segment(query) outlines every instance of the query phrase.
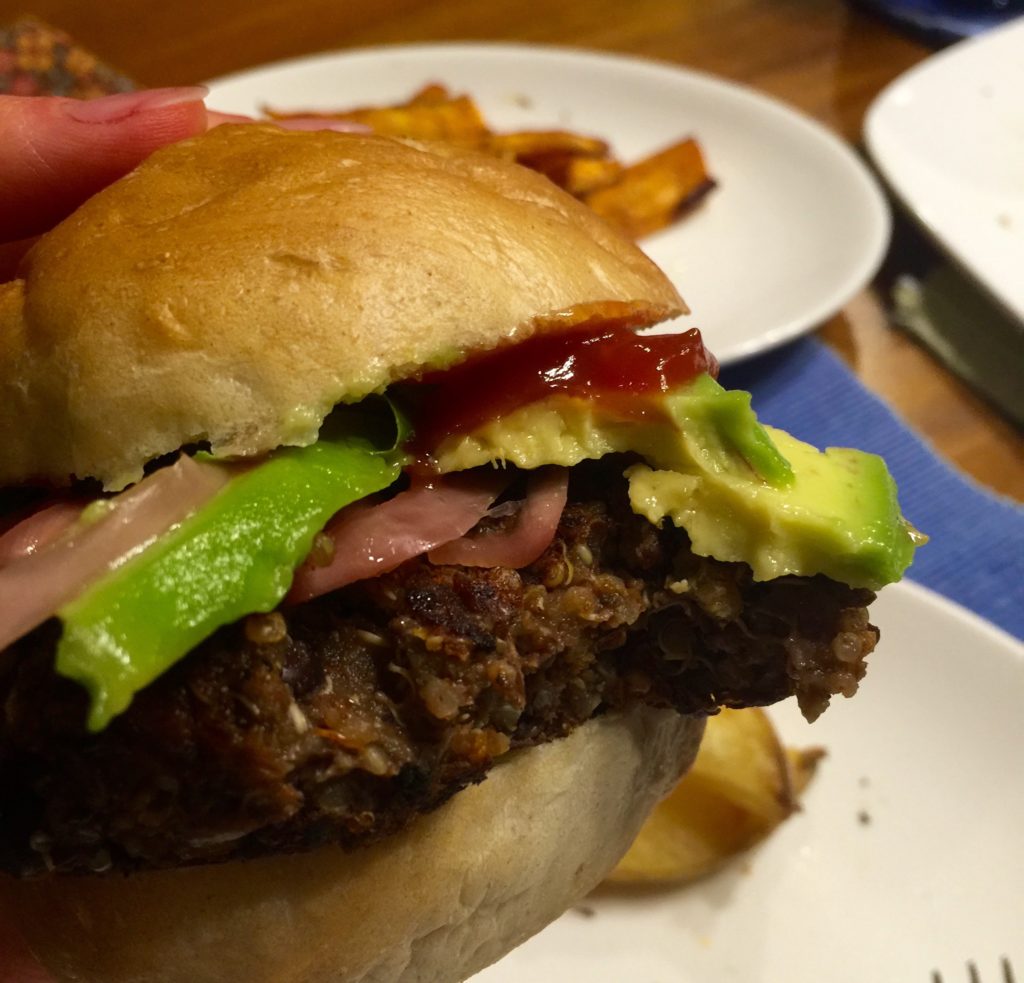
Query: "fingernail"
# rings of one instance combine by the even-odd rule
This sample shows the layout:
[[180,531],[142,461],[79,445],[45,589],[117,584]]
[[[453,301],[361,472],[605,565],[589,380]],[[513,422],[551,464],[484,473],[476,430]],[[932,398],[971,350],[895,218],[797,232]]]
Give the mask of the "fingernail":
[[121,93],[89,100],[71,100],[65,104],[65,112],[75,121],[85,123],[116,123],[140,112],[161,109],[192,102],[201,102],[209,92],[205,86],[181,87],[143,90],[136,92]]

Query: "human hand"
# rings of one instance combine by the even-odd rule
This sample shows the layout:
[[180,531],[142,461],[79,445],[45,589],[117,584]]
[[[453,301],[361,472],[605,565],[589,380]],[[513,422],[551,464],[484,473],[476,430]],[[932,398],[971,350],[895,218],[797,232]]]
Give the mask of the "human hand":
[[144,90],[85,101],[55,97],[0,96],[0,142],[5,148],[0,160],[0,241],[5,242],[41,233],[61,219],[92,194],[128,172],[157,148],[205,131],[208,126],[204,87]]
[[86,101],[55,97],[0,95],[0,187],[0,281],[8,277],[33,236],[50,228],[98,190],[127,173],[157,148],[203,132],[208,126],[204,87],[186,87],[125,93]]
[[[60,97],[0,95],[0,204],[0,282],[13,276],[18,261],[35,237],[59,222],[93,194],[132,170],[155,150],[224,123],[254,122],[248,117],[208,111],[202,101],[208,92],[203,85],[122,93],[85,101]],[[365,131],[365,127],[341,121],[299,118],[276,124],[294,130],[320,129]]]

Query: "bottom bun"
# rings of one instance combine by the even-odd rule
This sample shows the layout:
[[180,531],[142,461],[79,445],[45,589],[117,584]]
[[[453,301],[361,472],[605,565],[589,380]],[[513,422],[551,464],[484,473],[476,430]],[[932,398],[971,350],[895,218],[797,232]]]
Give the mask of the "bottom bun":
[[626,851],[652,807],[694,760],[704,720],[647,709],[593,720],[562,741],[510,755],[482,784],[467,789],[402,833],[353,854],[326,847],[310,853],[120,877],[62,877],[23,882],[0,876],[0,897],[41,961],[61,982],[104,983],[454,983],[487,966],[546,925],[595,886]]

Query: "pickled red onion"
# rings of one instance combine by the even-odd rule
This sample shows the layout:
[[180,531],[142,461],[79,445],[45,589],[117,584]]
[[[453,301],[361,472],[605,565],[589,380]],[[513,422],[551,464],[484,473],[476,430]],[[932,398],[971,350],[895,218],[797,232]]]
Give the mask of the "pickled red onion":
[[323,531],[333,543],[333,559],[319,567],[310,558],[297,571],[288,599],[291,603],[301,603],[352,583],[388,572],[406,561],[462,536],[476,525],[512,478],[501,471],[475,471],[417,482],[409,489],[382,503],[358,502],[341,511]]
[[508,529],[500,532],[483,532],[462,537],[430,551],[429,560],[436,564],[449,564],[480,567],[502,567],[517,569],[527,566],[539,558],[552,542],[567,500],[568,484],[568,468],[550,467],[531,474],[527,486],[527,496],[516,520]]
[[[131,488],[109,501],[109,510],[90,522],[81,518],[48,545],[22,555],[0,568],[0,651],[44,622],[98,579],[150,545],[155,540],[214,496],[228,480],[232,472],[223,466],[201,463],[183,455],[175,464],[156,471]],[[32,516],[5,534],[13,542],[30,539]]]
[[0,569],[18,560],[41,551],[58,539],[78,520],[83,508],[83,504],[69,501],[58,501],[39,509],[0,535]]

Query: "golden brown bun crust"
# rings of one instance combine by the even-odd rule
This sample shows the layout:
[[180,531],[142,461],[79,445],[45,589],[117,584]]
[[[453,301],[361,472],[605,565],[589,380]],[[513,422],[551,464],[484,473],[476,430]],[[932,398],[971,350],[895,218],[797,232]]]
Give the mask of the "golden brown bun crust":
[[347,855],[327,847],[310,854],[117,878],[77,878],[21,883],[0,876],[0,898],[60,983],[225,983],[455,983],[489,964],[540,929],[595,886],[624,853],[651,808],[693,761],[704,722],[665,711],[646,710],[589,723],[564,740],[515,754],[480,785],[468,789],[406,831],[371,848]]
[[23,282],[0,292],[0,487],[37,477],[66,482],[69,475],[98,477],[113,489],[139,477],[143,462],[192,442],[208,440],[217,453],[249,455],[314,440],[324,416],[336,403],[360,398],[427,365],[447,364],[477,350],[572,323],[572,316],[544,317],[601,301],[635,305],[641,323],[656,323],[685,309],[669,280],[633,245],[614,233],[586,208],[537,174],[501,161],[444,147],[406,144],[383,138],[331,132],[289,132],[265,126],[225,126],[156,153],[133,173],[99,194],[42,239],[27,258]]

